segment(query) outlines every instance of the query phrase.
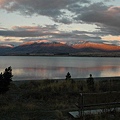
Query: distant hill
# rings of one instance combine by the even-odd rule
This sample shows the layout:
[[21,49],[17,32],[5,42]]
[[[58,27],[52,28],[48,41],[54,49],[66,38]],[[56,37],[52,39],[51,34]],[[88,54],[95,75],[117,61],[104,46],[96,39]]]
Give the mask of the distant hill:
[[89,49],[87,50],[98,51],[120,51],[120,46],[112,45],[111,45],[100,43],[86,42],[82,44],[76,44],[72,46],[73,48],[81,50],[83,49],[83,50],[87,49],[85,50]]
[[83,42],[74,44],[70,44],[57,42],[50,42],[46,40],[47,41],[42,41],[42,42],[40,41],[36,42],[30,41],[32,42],[27,42],[21,45],[15,47],[11,45],[4,46],[0,46],[0,55],[24,55],[35,54],[33,55],[38,54],[59,54],[66,53],[73,54],[81,52],[87,52],[85,53],[92,52],[120,52],[120,46],[110,45],[101,43],[89,42]]
[[11,53],[16,54],[16,53],[21,54],[25,53],[36,54],[40,54],[38,53],[43,54],[48,53],[48,54],[63,53],[71,53],[75,52],[75,49],[70,46],[69,46],[65,44],[57,43],[53,42],[55,43],[38,43],[28,44],[30,45],[26,44],[22,45],[16,47],[12,49]]
[[6,44],[1,44],[0,47],[0,55],[5,55],[12,50],[13,47],[14,49],[14,46],[9,44],[5,45]]

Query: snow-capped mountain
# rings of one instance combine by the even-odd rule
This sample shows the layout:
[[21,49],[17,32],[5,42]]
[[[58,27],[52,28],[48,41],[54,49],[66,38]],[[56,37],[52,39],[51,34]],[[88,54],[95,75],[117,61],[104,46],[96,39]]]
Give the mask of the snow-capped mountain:
[[120,50],[120,46],[113,45],[100,43],[90,42],[85,42],[81,44],[75,44],[71,46],[76,49],[90,48],[92,49],[92,48],[97,50],[97,49],[105,51],[119,51]]
[[37,43],[50,43],[50,41],[46,40],[36,40],[38,41],[33,41],[25,42],[19,46],[30,45]]
[[0,46],[0,56],[1,54],[4,55],[2,54],[9,55],[18,55],[25,54],[23,55],[30,54],[54,54],[67,53],[71,54],[83,52],[111,52],[109,51],[113,52],[118,51],[116,52],[120,51],[120,46],[113,45],[101,43],[90,42],[82,41],[72,42],[66,43],[68,42],[58,42],[46,40],[36,40],[38,41],[33,41],[27,42],[15,47],[12,45],[6,45],[6,47],[4,46]]

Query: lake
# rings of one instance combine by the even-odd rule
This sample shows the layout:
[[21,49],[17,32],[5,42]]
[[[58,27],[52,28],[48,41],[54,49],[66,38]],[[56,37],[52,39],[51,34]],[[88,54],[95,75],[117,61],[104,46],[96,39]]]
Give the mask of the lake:
[[113,57],[66,57],[40,56],[0,56],[0,72],[3,72],[5,68],[11,66],[13,71],[12,71],[14,76],[13,79],[14,80],[31,80],[50,79],[65,79],[67,72],[70,72],[72,78],[85,78],[89,77],[89,74],[92,74],[94,78],[95,77],[109,77],[120,76],[120,58],[115,57],[111,58]]

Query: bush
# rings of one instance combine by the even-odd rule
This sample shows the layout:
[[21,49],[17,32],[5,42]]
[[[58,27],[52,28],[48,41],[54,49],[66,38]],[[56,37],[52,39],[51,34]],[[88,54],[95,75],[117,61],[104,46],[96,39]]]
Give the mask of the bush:
[[56,120],[64,120],[62,112],[60,110],[56,110],[55,113]]

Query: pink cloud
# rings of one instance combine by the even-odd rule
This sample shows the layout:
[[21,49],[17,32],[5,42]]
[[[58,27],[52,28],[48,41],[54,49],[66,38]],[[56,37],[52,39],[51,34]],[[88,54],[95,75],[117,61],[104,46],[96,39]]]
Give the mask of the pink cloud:
[[120,14],[120,6],[112,6],[114,7],[110,7],[107,11],[108,13],[115,14]]

